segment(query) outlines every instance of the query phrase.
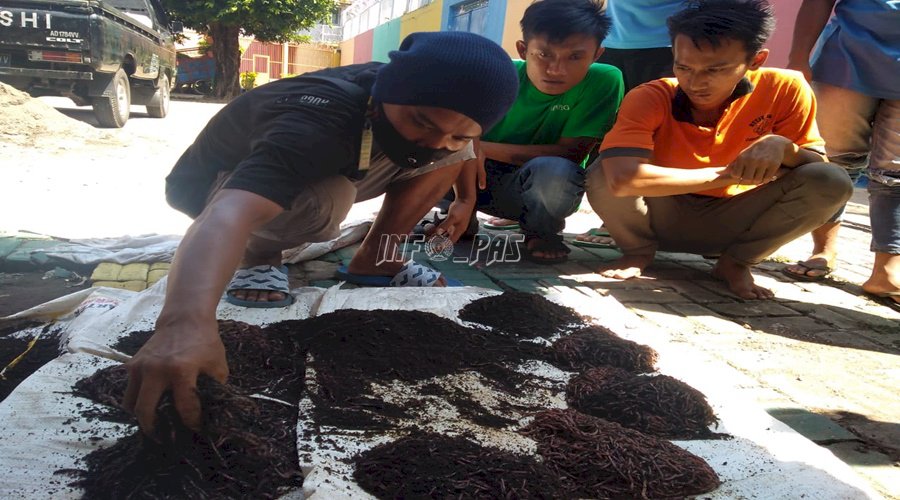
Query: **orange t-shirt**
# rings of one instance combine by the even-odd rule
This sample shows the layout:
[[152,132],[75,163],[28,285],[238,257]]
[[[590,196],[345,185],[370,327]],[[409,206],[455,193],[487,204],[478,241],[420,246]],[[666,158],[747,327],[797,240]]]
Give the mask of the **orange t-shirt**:
[[[664,78],[640,85],[626,95],[613,128],[606,134],[600,149],[603,158],[628,156],[647,157],[652,164],[666,167],[692,169],[728,165],[745,149],[764,135],[773,134],[785,137],[799,146],[824,154],[824,144],[815,121],[816,102],[812,90],[799,72],[769,68],[749,72],[736,88],[730,103],[715,127],[703,127],[692,123],[689,99],[679,88],[676,78]],[[748,190],[755,186],[733,185],[724,188],[697,192],[697,194],[719,197],[732,196]]]

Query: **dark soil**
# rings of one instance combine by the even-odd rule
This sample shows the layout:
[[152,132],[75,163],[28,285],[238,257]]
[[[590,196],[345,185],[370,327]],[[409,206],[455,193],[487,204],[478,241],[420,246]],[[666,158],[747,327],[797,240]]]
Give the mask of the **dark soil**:
[[515,455],[498,449],[479,445],[463,438],[433,434],[417,433],[390,443],[378,446],[355,457],[354,478],[363,489],[379,498],[565,498],[565,492],[556,473],[531,457]]
[[521,338],[551,337],[573,327],[586,325],[584,318],[570,308],[559,305],[539,295],[522,292],[508,291],[501,294],[476,300],[465,306],[458,315],[461,320],[482,324]]
[[[0,317],[8,316],[85,288],[87,284],[75,286],[63,279],[42,279],[47,269],[29,269],[16,272],[0,272]],[[4,400],[21,382],[49,361],[59,356],[59,335],[52,335],[38,340],[25,357],[13,368],[8,369],[0,380],[0,401]],[[8,338],[11,333],[37,326],[41,323],[28,320],[0,320],[0,371],[26,350],[29,340]]]
[[100,404],[100,407],[85,407],[80,412],[81,416],[90,420],[95,419],[118,423],[135,424],[135,418],[121,407],[121,402],[124,397],[128,382],[126,366],[119,364],[99,370],[92,375],[76,382],[72,391],[74,395],[85,398]]
[[316,405],[316,421],[321,425],[339,425],[354,429],[382,429],[391,427],[398,419],[411,418],[403,409],[369,397],[369,387],[372,382],[388,382],[396,380],[412,383],[454,373],[475,370],[494,382],[498,389],[512,391],[526,378],[503,365],[530,359],[545,359],[547,354],[543,347],[482,330],[463,327],[455,322],[424,312],[383,310],[371,311],[343,310],[307,320],[285,322],[267,327],[267,331],[279,331],[283,336],[304,337],[315,370],[318,393],[309,395]]
[[[63,279],[54,278],[50,279],[42,279],[48,269],[31,269],[18,272],[0,272],[0,317],[11,315],[60,297],[70,294],[88,287],[87,283],[76,285]],[[80,273],[83,269],[78,269]]]
[[563,479],[568,490],[566,498],[632,499],[643,498],[678,498],[705,493],[717,488],[720,483],[717,475],[704,460],[667,441],[646,435],[638,431],[625,428],[618,424],[570,410],[550,410],[537,415],[532,423],[520,431],[538,442],[538,453],[543,457],[544,463]]
[[706,439],[718,436],[708,429],[719,421],[702,393],[679,380],[666,375],[644,376],[629,374],[623,370],[599,368],[590,370],[571,379],[567,388],[567,401],[571,407],[584,413],[618,423],[626,427],[659,437],[671,439]]
[[[305,366],[305,356],[297,336],[287,335],[275,328],[265,329],[257,326],[235,321],[219,321],[219,332],[226,350],[226,357],[230,371],[228,383],[250,393],[257,393],[289,401],[299,401],[302,394]],[[126,354],[133,355],[148,341],[153,331],[133,332],[117,341],[112,347]]]
[[[505,415],[539,412],[544,408],[485,408],[462,389],[429,383],[422,388],[423,399],[397,406],[372,393],[371,384],[419,383],[439,376],[476,371],[495,389],[514,395],[535,378],[509,368],[526,360],[559,361],[559,342],[551,349],[528,340],[537,336],[507,331],[506,335],[466,327],[427,312],[389,310],[366,311],[344,310],[310,319],[287,321],[263,328],[231,321],[219,322],[233,383],[222,402],[213,398],[203,404],[207,422],[201,437],[179,428],[176,414],[167,417],[166,447],[135,435],[90,456],[82,485],[91,492],[113,492],[109,496],[123,496],[140,483],[139,495],[179,496],[250,497],[266,498],[300,482],[299,472],[283,472],[281,454],[268,439],[290,444],[290,464],[295,468],[295,407],[251,400],[230,392],[260,392],[294,404],[307,388],[314,405],[313,418],[315,425],[370,431],[397,429],[412,424],[429,397],[440,397],[454,406],[462,417],[482,426],[496,429],[516,427],[518,421]],[[472,443],[462,438],[417,434],[377,448],[357,458],[356,480],[377,496],[572,498],[675,497],[707,491],[719,483],[705,462],[667,442],[572,410],[543,412],[522,432],[537,440],[545,464]],[[568,349],[571,366],[589,366],[591,356],[637,370],[652,370],[656,352],[598,329],[585,328],[542,297],[536,301],[548,317],[556,317],[555,326],[541,329],[548,338],[577,324],[583,327]],[[117,409],[127,384],[123,366],[103,370],[76,385],[75,393]],[[633,374],[608,366],[576,377],[568,390],[582,399],[594,386],[604,388],[627,382]],[[638,386],[620,397],[643,411],[660,400],[659,394],[642,392]],[[126,353],[135,353],[149,337],[151,332],[137,332],[113,346]],[[265,492],[252,476],[273,469],[282,471],[286,482],[269,482]],[[637,417],[655,423],[655,416],[647,409]],[[192,465],[173,474],[174,460]],[[121,412],[93,415],[106,419],[122,418]],[[307,361],[316,380],[304,381]],[[257,466],[240,461],[262,455]],[[172,412],[171,403],[165,402],[160,411]],[[229,455],[236,449],[242,458]]]
[[[166,395],[158,408],[156,429],[152,440],[139,431],[120,440],[112,446],[94,451],[84,458],[87,471],[80,471],[81,478],[72,485],[84,488],[84,498],[96,499],[221,498],[275,498],[302,485],[302,476],[297,463],[295,424],[298,410],[293,406],[252,398],[230,386],[223,386],[206,377],[198,379],[198,390],[203,410],[202,432],[196,434],[182,425],[170,397]],[[119,380],[104,387],[94,388],[99,400],[108,401],[116,397],[106,391],[125,382]]]
[[[19,323],[11,332],[7,332],[6,336],[0,337],[0,371],[7,367],[0,379],[0,401],[4,400],[19,384],[45,364],[60,355],[59,344],[60,339],[58,335],[50,333],[50,324],[42,330],[41,336],[29,350],[29,344],[32,338],[13,338],[8,335],[21,327],[34,326],[34,324]],[[21,356],[14,366],[8,366]]]
[[557,366],[565,370],[576,371],[603,366],[613,366],[637,373],[653,372],[658,355],[655,350],[647,346],[623,339],[603,327],[593,325],[582,329],[568,336],[559,339],[552,345],[552,362]]

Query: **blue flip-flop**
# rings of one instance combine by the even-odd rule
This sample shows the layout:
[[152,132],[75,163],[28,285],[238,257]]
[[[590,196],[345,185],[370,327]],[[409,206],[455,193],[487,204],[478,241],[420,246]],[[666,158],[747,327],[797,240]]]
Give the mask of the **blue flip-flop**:
[[[277,267],[270,265],[261,265],[237,270],[227,288],[225,300],[231,304],[249,308],[274,308],[283,307],[293,304],[294,298],[290,293],[288,277],[288,270],[286,266]],[[240,291],[240,290],[267,291],[282,292],[286,297],[279,301],[251,301],[236,298],[227,292]]]
[[[442,273],[410,260],[401,269],[394,277],[365,275],[350,273],[346,265],[342,264],[336,271],[336,278],[361,286],[382,287],[432,287],[438,280]],[[455,287],[464,286],[462,282],[445,276],[445,280],[448,287]]]

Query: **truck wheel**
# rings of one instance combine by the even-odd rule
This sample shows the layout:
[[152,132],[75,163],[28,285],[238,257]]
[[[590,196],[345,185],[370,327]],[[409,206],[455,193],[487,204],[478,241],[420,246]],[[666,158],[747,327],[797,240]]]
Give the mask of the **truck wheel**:
[[151,117],[158,118],[163,118],[167,115],[170,103],[170,89],[168,77],[165,75],[160,75],[159,84],[149,103],[146,106],[147,112]]
[[121,128],[127,121],[130,115],[130,109],[131,95],[128,78],[124,70],[119,69],[114,75],[110,82],[107,86],[102,96],[94,98],[93,103],[93,107],[95,115],[101,127],[108,128]]

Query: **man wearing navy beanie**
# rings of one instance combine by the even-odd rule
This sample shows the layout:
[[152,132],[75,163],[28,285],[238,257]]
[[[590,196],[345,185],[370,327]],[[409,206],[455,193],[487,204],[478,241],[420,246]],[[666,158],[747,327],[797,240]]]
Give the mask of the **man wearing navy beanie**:
[[124,403],[136,415],[143,430],[151,431],[156,404],[164,391],[172,390],[176,407],[187,425],[198,427],[200,410],[195,390],[197,377],[203,373],[223,382],[228,370],[216,320],[216,307],[224,291],[228,302],[245,307],[283,307],[293,302],[281,251],[304,243],[326,241],[339,237],[339,227],[354,202],[386,195],[380,212],[363,244],[341,273],[342,279],[375,286],[451,286],[454,281],[412,261],[385,259],[378,246],[384,236],[406,235],[459,178],[452,215],[439,229],[454,242],[462,234],[475,203],[475,156],[471,142],[501,119],[515,99],[518,86],[517,73],[508,55],[495,42],[471,33],[437,32],[409,34],[387,64],[377,62],[332,68],[266,84],[239,96],[214,116],[167,176],[166,193],[170,205],[195,219],[178,248],[168,279],[165,304],[157,322],[154,335],[129,363],[129,384]]

